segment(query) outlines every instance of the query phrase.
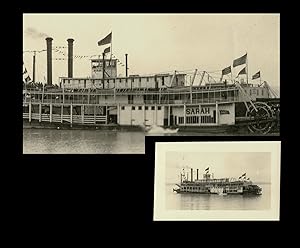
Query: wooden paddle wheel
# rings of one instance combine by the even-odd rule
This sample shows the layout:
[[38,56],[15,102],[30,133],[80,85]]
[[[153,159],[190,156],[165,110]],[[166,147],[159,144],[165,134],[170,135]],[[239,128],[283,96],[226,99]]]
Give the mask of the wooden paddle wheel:
[[[241,86],[237,83],[243,96],[247,99],[244,102],[246,109],[245,117],[243,118],[244,124],[246,124],[248,129],[251,133],[266,134],[272,132],[279,132],[280,124],[280,100],[277,95],[273,93],[274,98],[262,98],[255,102],[251,100],[251,99]],[[267,83],[265,82],[268,87]]]
[[246,115],[249,119],[248,130],[252,133],[266,134],[279,128],[280,103],[279,105],[279,103],[275,105],[270,102],[256,102],[252,104],[251,104],[247,110]]

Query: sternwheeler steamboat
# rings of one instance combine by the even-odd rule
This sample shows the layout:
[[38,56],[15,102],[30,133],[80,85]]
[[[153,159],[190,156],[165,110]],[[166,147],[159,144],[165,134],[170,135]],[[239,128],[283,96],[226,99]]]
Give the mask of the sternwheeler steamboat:
[[250,178],[246,178],[246,172],[237,179],[233,178],[223,178],[215,179],[212,174],[209,173],[209,168],[206,169],[203,175],[203,179],[198,179],[198,168],[197,171],[197,177],[194,181],[193,176],[193,170],[191,167],[190,177],[190,181],[188,176],[188,172],[184,172],[180,173],[181,180],[180,184],[176,184],[177,187],[172,190],[177,193],[185,193],[208,194],[212,194],[225,195],[229,194],[242,195],[262,195],[262,188],[252,182]]
[[[255,84],[240,80],[223,80],[223,76],[229,72],[228,68],[222,71],[222,77],[218,82],[214,81],[208,72],[195,70],[189,83],[185,73],[177,71],[173,73],[157,74],[144,76],[140,75],[127,75],[127,54],[126,58],[126,77],[117,77],[117,59],[106,58],[104,52],[102,57],[91,59],[91,76],[84,78],[73,78],[73,39],[68,39],[68,77],[60,77],[57,85],[52,85],[52,38],[46,38],[47,52],[47,84],[38,84],[34,82],[23,82],[23,122],[25,127],[85,128],[100,129],[128,129],[147,130],[146,127],[156,126],[183,131],[210,132],[236,132],[240,130],[258,134],[279,133],[280,105],[279,98],[266,82]],[[243,63],[244,56],[236,60],[237,63]],[[200,75],[200,82],[195,82],[196,75]],[[205,77],[208,81],[203,84]]]

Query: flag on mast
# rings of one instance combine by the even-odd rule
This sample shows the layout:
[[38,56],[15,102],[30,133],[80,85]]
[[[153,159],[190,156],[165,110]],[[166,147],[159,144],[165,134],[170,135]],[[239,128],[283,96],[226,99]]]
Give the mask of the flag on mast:
[[260,78],[260,71],[257,72],[257,73],[252,76],[252,80],[259,78]]
[[106,37],[99,41],[98,42],[98,46],[109,44],[111,43],[112,37],[112,31],[111,33],[106,36]]
[[230,73],[231,73],[231,66],[227,67],[222,70],[222,75],[226,75]]
[[238,65],[246,64],[247,58],[247,53],[241,57],[234,60],[233,63],[233,67],[240,66]]
[[242,69],[238,74],[239,75],[243,74],[247,74],[246,71],[246,67]]
[[110,51],[110,47],[108,47],[104,49],[104,53],[109,53]]

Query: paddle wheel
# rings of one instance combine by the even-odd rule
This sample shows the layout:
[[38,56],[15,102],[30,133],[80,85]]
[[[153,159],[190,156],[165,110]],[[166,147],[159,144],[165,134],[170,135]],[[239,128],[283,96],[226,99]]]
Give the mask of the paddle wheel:
[[277,95],[265,81],[264,83],[265,87],[267,87],[270,93],[273,98],[260,98],[253,101],[249,95],[245,91],[238,82],[236,84],[239,88],[241,95],[244,96],[244,102],[246,109],[245,116],[241,119],[243,119],[243,125],[247,125],[248,130],[252,133],[265,134],[272,132],[278,132],[280,127],[280,100]]
[[279,104],[273,105],[272,103],[260,102],[256,102],[252,104],[251,104],[247,110],[246,112],[246,116],[247,118],[248,116],[249,120],[248,130],[253,133],[257,133],[264,134],[269,133],[269,132],[278,128],[279,120],[280,106]]

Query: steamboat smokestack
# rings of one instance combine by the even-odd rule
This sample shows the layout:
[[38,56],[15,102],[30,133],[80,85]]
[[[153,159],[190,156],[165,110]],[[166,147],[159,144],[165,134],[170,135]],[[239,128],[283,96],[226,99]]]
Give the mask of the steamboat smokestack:
[[50,37],[48,37],[46,38],[47,48],[47,83],[48,85],[52,85],[52,40],[54,40]]
[[68,46],[68,77],[71,78],[73,77],[73,45],[74,39],[70,38],[68,40],[67,38]]
[[191,168],[191,182],[193,182],[193,168]]
[[197,169],[197,181],[198,179],[198,173],[199,169]]

